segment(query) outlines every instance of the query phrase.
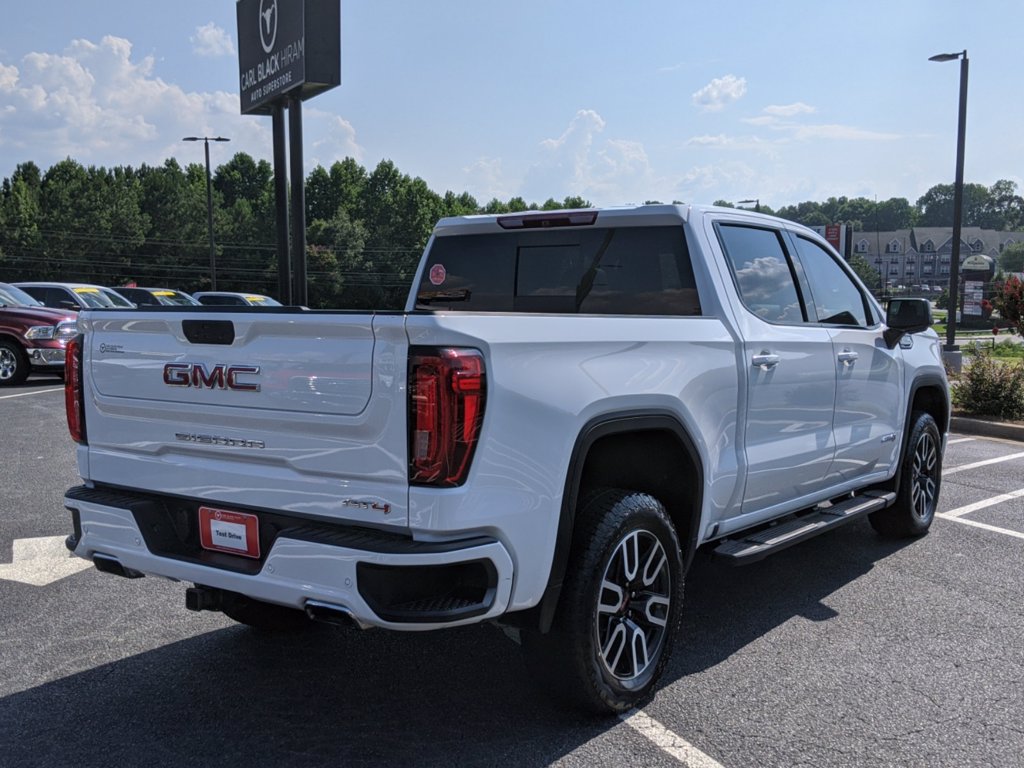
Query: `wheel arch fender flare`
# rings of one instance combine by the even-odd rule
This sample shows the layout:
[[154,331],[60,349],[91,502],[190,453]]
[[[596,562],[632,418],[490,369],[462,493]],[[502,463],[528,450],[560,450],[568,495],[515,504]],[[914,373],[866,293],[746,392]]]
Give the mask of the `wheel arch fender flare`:
[[892,482],[892,489],[898,492],[901,474],[899,470],[905,459],[911,431],[913,426],[912,420],[918,393],[924,389],[933,389],[941,393],[941,403],[942,413],[935,420],[939,427],[940,435],[944,437],[948,432],[951,413],[947,383],[942,376],[936,373],[923,373],[915,378],[908,389],[904,426],[897,469]]
[[[602,414],[587,422],[578,433],[570,458],[566,477],[552,562],[547,585],[537,608],[540,632],[546,632],[550,627],[556,610],[569,560],[575,525],[575,515],[584,471],[591,448],[600,440],[610,436],[641,432],[667,432],[676,438],[687,455],[697,475],[696,491],[698,495],[695,507],[698,518],[703,504],[704,470],[703,463],[695,442],[676,414],[667,410],[637,410]],[[684,539],[680,531],[684,569],[688,566],[695,550],[701,522],[697,519],[692,522]]]

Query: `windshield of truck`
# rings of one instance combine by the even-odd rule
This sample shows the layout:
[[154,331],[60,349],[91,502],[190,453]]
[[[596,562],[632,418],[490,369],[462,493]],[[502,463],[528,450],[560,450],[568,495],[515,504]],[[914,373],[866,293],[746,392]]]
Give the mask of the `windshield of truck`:
[[34,307],[43,305],[33,297],[19,288],[15,286],[4,283],[0,283],[0,304],[8,306],[25,306]]

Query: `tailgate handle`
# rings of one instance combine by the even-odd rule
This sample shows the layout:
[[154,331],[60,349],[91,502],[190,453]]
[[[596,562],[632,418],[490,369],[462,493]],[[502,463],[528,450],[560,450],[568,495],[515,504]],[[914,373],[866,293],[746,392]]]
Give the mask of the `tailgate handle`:
[[231,345],[235,338],[233,322],[229,320],[187,320],[182,320],[182,327],[185,336],[190,343],[198,344]]

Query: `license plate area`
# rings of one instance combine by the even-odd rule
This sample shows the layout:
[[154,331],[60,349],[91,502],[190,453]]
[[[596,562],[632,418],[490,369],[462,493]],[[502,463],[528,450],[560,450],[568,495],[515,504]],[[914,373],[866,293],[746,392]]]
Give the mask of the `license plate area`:
[[259,527],[259,518],[253,514],[205,506],[201,506],[198,511],[199,519],[200,543],[204,549],[232,554],[255,559],[260,558]]

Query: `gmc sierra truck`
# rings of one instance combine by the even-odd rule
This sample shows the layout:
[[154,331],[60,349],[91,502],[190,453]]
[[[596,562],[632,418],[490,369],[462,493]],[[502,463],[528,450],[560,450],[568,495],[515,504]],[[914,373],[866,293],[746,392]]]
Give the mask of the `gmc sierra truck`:
[[404,312],[309,311],[302,308],[173,307],[83,311],[68,355],[65,402],[83,484],[65,494],[74,527],[67,546],[102,571],[130,578],[157,575],[186,583],[187,608],[217,610],[255,628],[292,628],[316,620],[396,630],[423,630],[493,620],[518,629],[529,666],[558,694],[592,710],[621,712],[650,695],[668,659],[680,622],[684,576],[698,546],[736,563],[751,562],[864,515],[882,536],[925,534],[935,516],[950,409],[947,382],[927,300],[899,298],[883,310],[827,242],[800,225],[763,215],[712,206],[647,206],[449,218],[439,221],[425,250]]

